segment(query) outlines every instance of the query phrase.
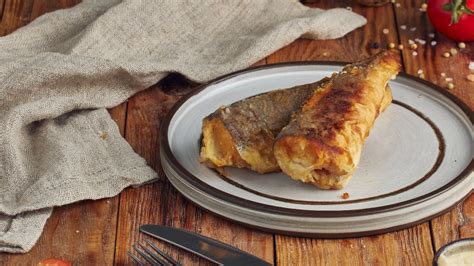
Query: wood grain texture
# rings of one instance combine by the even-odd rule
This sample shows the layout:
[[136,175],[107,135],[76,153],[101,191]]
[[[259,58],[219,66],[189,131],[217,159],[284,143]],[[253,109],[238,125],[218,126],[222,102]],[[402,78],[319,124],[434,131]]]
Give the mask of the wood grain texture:
[[[431,262],[433,255],[428,222],[411,228],[387,234],[369,237],[355,238],[340,240],[331,240],[300,238],[276,235],[276,261],[278,265],[427,265]],[[354,12],[364,15],[368,21],[367,25],[355,31],[340,39],[328,41],[298,40],[274,54],[268,57],[267,62],[272,63],[302,60],[320,60],[353,61],[359,60],[379,51],[381,48],[385,48],[389,42],[397,42],[398,39],[393,11],[390,5],[377,8],[365,8],[353,3],[351,5]],[[342,1],[333,1],[329,4],[314,4],[310,5],[323,8],[344,7],[349,3]],[[372,42],[377,42],[380,48],[376,49],[371,48]],[[389,30],[388,34],[382,34],[384,28]]]
[[[417,38],[428,41],[425,45],[418,44],[417,52],[417,56],[413,56],[413,50],[408,49],[404,49],[402,53],[406,72],[413,75],[418,76],[418,71],[422,69],[425,79],[446,89],[448,83],[442,75],[443,72],[448,77],[453,79],[454,89],[449,91],[467,104],[472,109],[474,106],[474,82],[467,80],[467,74],[474,74],[474,71],[469,71],[468,66],[469,62],[474,60],[474,42],[466,43],[467,47],[461,50],[457,48],[457,43],[436,32],[433,28],[425,12],[421,12],[419,8],[424,1],[419,0],[411,1],[400,1],[400,7],[394,7],[396,15],[401,43],[407,47],[409,39],[413,40]],[[474,197],[473,195],[447,213],[434,219],[430,222],[435,252],[443,245],[460,238],[474,237]],[[458,50],[458,54],[448,58],[444,58],[442,54],[449,51],[452,47]],[[407,26],[407,30],[403,30],[399,27],[403,25]],[[432,40],[436,42],[435,46],[431,45]],[[429,37],[430,34],[435,34],[434,38]]]
[[0,22],[1,22],[3,15],[4,5],[4,1],[6,0],[0,0]]
[[[146,237],[138,232],[139,225],[148,223],[166,225],[193,231],[219,240],[251,253],[273,263],[273,235],[251,230],[219,218],[204,211],[188,201],[175,190],[167,180],[161,168],[159,154],[159,129],[160,123],[166,114],[177,100],[185,93],[191,90],[196,84],[185,81],[178,75],[172,75],[153,87],[131,98],[128,103],[126,138],[137,153],[144,157],[151,166],[158,172],[162,179],[154,183],[138,188],[130,188],[121,194],[115,263],[119,265],[132,263],[126,255],[127,250],[131,250],[133,243],[139,242]],[[176,249],[169,245],[153,240],[165,251],[185,265],[208,264],[207,262],[185,251]]]

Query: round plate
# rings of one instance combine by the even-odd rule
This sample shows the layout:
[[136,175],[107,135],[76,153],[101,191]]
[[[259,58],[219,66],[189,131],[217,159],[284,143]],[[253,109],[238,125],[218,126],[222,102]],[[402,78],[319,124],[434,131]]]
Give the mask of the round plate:
[[[199,155],[202,119],[220,107],[263,92],[314,82],[341,69],[342,64],[314,62],[269,65],[234,73],[211,82],[185,97],[174,107],[161,126],[161,159],[164,170],[171,183],[185,196],[205,209],[233,220],[273,231],[333,237],[366,235],[400,228],[425,220],[448,209],[473,190],[472,165],[473,150],[472,111],[459,100],[434,85],[413,77],[401,74],[390,83],[394,100],[387,110],[379,116],[364,146],[359,166],[348,184],[343,190],[322,190],[310,185],[295,181],[282,173],[276,173],[261,175],[246,169],[226,168],[227,177],[223,177],[199,162]],[[341,197],[343,193],[349,193],[348,200]]]

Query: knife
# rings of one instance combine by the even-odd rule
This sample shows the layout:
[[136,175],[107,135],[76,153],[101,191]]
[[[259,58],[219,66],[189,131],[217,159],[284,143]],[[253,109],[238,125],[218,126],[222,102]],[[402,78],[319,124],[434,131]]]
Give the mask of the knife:
[[195,233],[180,229],[164,226],[147,224],[140,226],[140,232],[141,232],[164,241],[181,248],[220,265],[246,265],[264,266],[272,265],[265,261],[248,253],[242,251],[234,247],[218,241]]

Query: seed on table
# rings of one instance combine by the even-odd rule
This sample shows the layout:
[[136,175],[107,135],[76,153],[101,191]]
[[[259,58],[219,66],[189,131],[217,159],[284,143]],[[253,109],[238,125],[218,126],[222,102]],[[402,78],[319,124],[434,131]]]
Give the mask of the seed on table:
[[405,30],[407,29],[407,26],[406,25],[402,25],[401,24],[400,29]]
[[389,29],[385,28],[384,28],[382,32],[385,34],[388,34],[389,33]]
[[424,12],[425,11],[426,11],[428,6],[427,5],[426,3],[423,3],[420,8],[420,11]]
[[395,48],[395,44],[391,42],[388,44],[389,49],[390,48],[391,49]]
[[396,3],[395,5],[397,8],[401,6],[401,4],[400,3]]
[[409,39],[408,42],[409,45],[411,45],[415,43],[413,40]]
[[455,56],[458,52],[455,48],[451,48],[450,50],[450,54],[453,56]]
[[399,50],[403,50],[404,48],[403,44],[399,44],[398,47]]
[[438,43],[436,41],[431,41],[431,46],[434,46]]
[[443,57],[448,58],[450,57],[450,53],[449,52],[445,52],[444,54],[443,52]]
[[462,49],[466,48],[466,44],[464,42],[460,42],[459,44],[458,42],[458,46],[461,50]]
[[416,50],[418,48],[417,44],[414,43],[410,45],[410,48],[414,50]]
[[467,76],[467,80],[472,81],[470,82],[474,82],[474,74],[470,74]]
[[454,79],[450,77],[446,77],[445,80],[447,82],[452,82],[453,80]]
[[412,31],[416,31],[416,27],[413,27],[409,30]]
[[417,73],[419,74],[423,73],[423,71],[420,67],[420,69],[418,69]]
[[415,51],[413,51],[412,54],[413,56],[417,56],[419,54]]
[[440,75],[442,76],[440,77],[444,77],[442,78],[446,77],[446,73],[442,72]]
[[451,82],[447,84],[447,88],[451,90],[452,89],[455,87],[453,83],[452,84]]
[[421,73],[417,76],[420,76],[418,77],[424,79],[425,77],[424,73]]

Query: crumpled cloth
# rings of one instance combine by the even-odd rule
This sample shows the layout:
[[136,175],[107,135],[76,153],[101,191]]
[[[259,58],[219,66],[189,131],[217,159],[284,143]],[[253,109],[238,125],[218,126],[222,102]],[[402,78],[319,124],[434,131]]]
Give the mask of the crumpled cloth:
[[196,1],[168,0],[164,1],[116,0],[84,1],[75,7],[46,14],[0,40],[0,252],[28,252],[39,238],[53,207],[87,199],[97,199],[116,195],[127,186],[140,184],[155,179],[157,175],[120,135],[118,128],[105,109],[118,105],[134,94],[154,84],[171,72],[178,72],[197,82],[204,82],[223,74],[247,67],[300,37],[323,39],[338,38],[366,23],[365,18],[343,8],[324,10],[306,7],[296,1],[282,0],[236,1],[208,0]]

